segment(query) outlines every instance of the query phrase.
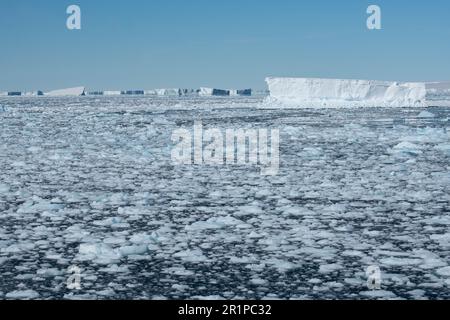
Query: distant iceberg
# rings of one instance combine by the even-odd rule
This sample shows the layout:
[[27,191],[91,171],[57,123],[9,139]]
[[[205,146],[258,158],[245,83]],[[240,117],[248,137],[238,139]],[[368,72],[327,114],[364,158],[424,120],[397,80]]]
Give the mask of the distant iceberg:
[[106,96],[116,96],[121,95],[121,91],[103,91],[103,95]]
[[22,96],[22,92],[18,91],[9,91],[11,92],[7,92],[7,96]]
[[199,95],[202,96],[251,96],[252,94],[252,89],[237,90],[235,89],[225,89],[207,88],[203,87],[199,89]]
[[56,90],[45,93],[45,96],[55,96],[53,97],[61,96],[84,96],[85,94],[85,87],[73,87],[75,88],[70,88],[66,89]]
[[103,96],[104,94],[104,92],[102,91],[91,91],[86,94],[89,96]]
[[121,95],[144,95],[144,90],[127,90],[125,91],[121,91]]
[[180,94],[180,89],[176,88],[169,88],[165,89],[155,89],[156,95],[161,96],[179,96]]
[[275,101],[287,106],[306,107],[406,107],[426,107],[426,96],[427,92],[425,83],[408,83],[366,80],[321,79],[309,78],[267,78],[266,81],[268,85],[270,93],[270,100]]
[[234,90],[230,90],[230,96],[251,96],[252,94],[252,89],[248,89],[238,90],[232,89]]
[[38,96],[42,96],[44,95],[43,91],[37,90],[39,91],[35,91],[22,93],[23,96],[32,97]]
[[199,95],[202,96],[212,96],[213,92],[214,89],[212,88],[201,87],[199,90]]

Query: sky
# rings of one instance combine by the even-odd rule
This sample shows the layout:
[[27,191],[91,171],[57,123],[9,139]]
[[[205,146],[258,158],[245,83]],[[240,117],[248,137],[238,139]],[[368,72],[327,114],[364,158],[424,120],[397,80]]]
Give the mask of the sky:
[[[271,76],[316,77],[410,81],[439,81],[450,80],[450,0],[370,0],[312,0],[308,1],[296,0],[126,0],[0,0],[0,91],[48,90],[84,85],[90,90],[106,90],[168,88],[196,88],[201,87],[265,89],[264,77]],[[382,14],[382,30],[367,30],[367,7],[372,4],[380,6]],[[81,30],[67,30],[67,7],[73,4],[81,6]]]

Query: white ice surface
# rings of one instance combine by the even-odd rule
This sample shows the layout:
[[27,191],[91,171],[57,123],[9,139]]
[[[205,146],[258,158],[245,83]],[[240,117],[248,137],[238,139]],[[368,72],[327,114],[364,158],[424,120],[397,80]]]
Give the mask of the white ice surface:
[[269,87],[271,102],[277,101],[288,106],[309,107],[426,107],[426,88],[424,83],[407,83],[359,80],[327,79],[301,78],[267,78],[266,81]]
[[56,90],[47,92],[43,95],[48,96],[58,97],[65,96],[80,96],[84,94],[85,90],[85,88],[83,87],[73,87],[75,88],[71,88]]

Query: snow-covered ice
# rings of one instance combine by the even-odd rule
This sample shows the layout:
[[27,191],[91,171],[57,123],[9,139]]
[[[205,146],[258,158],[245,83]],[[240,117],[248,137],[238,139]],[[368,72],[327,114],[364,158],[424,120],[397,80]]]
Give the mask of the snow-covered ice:
[[72,96],[80,96],[85,94],[85,88],[83,87],[76,87],[72,88],[62,89],[50,91],[45,93],[44,95],[47,96],[57,97]]
[[268,85],[270,93],[270,99],[267,100],[272,103],[278,102],[287,106],[308,107],[406,107],[410,106],[421,107],[426,107],[426,96],[427,92],[425,83],[406,83],[368,80],[321,79],[307,78],[267,78],[266,81]]
[[[0,98],[0,104],[8,108],[0,116],[0,275],[0,299],[167,299],[190,298],[293,299],[306,298],[337,299],[448,299],[450,284],[450,153],[449,108],[432,108],[412,107],[403,108],[287,109],[267,108],[264,97],[232,98],[123,96],[94,97]],[[191,127],[200,118],[206,128],[280,128],[280,170],[277,176],[261,176],[256,168],[245,166],[176,166],[171,162],[172,131],[181,127]],[[378,265],[382,275],[381,291],[372,291],[367,288],[366,268]],[[81,291],[72,291],[65,286],[71,265],[81,269]]]

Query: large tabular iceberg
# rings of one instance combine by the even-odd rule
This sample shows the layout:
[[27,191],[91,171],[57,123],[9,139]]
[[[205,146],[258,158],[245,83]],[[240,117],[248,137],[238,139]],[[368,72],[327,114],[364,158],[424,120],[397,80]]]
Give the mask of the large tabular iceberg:
[[77,87],[73,88],[70,88],[66,89],[56,90],[45,93],[45,96],[81,96],[85,95],[85,88],[83,87]]
[[434,82],[426,84],[427,94],[427,99],[428,105],[433,106],[445,106],[450,107],[450,82]]
[[274,100],[288,106],[305,107],[404,107],[415,106],[426,107],[426,96],[427,92],[425,83],[408,83],[360,80],[324,79],[302,78],[267,78],[266,81],[269,87],[270,93],[270,100]]

